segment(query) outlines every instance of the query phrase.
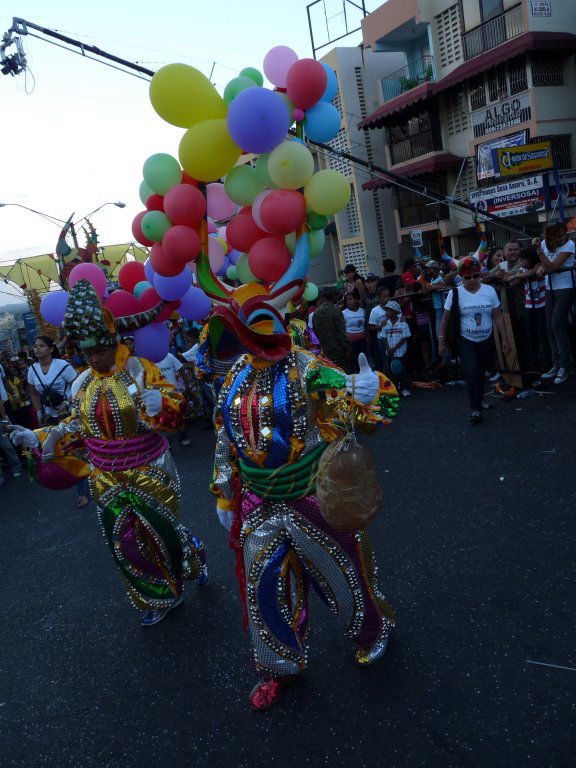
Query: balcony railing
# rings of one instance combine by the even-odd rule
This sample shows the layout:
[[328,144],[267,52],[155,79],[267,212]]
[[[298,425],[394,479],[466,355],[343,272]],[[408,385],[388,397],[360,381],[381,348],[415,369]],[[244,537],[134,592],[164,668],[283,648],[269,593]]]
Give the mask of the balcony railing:
[[441,143],[435,139],[434,132],[430,130],[410,136],[403,140],[395,143],[390,143],[390,148],[391,164],[394,165],[408,161],[433,152],[442,150]]
[[434,56],[428,55],[410,63],[381,80],[382,96],[384,102],[388,101],[409,90],[425,82],[430,82],[435,79],[434,70]]
[[475,28],[467,32],[463,36],[464,59],[468,60],[496,47],[525,32],[522,10],[522,4],[518,4],[500,15],[495,17]]

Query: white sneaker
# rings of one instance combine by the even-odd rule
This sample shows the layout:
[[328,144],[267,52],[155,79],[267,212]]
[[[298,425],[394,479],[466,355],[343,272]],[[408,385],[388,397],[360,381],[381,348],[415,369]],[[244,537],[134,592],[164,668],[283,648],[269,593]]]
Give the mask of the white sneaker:
[[568,371],[564,368],[560,368],[558,371],[556,378],[554,380],[554,384],[556,385],[561,384],[566,381],[569,375]]
[[493,375],[489,377],[489,381],[493,383],[497,382],[501,377],[500,373],[498,372],[497,372],[493,374]]
[[402,389],[400,393],[402,397],[406,398],[411,396],[411,392],[410,391],[406,389]]
[[541,379],[554,379],[556,378],[558,374],[558,370],[556,367],[552,367],[548,372],[541,374]]

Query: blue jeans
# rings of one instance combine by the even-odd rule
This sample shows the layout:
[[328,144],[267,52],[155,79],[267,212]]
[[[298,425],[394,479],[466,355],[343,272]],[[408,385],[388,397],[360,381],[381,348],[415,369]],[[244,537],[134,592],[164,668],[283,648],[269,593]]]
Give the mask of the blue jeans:
[[485,377],[485,372],[491,360],[492,348],[492,337],[478,342],[469,340],[461,336],[459,350],[464,379],[466,383],[471,411],[482,412],[482,402],[484,393]]
[[[4,456],[5,459],[12,474],[19,473],[21,472],[21,464],[18,455],[7,434],[3,432],[0,432],[0,451]],[[4,477],[1,468],[0,470],[0,483],[3,483]]]

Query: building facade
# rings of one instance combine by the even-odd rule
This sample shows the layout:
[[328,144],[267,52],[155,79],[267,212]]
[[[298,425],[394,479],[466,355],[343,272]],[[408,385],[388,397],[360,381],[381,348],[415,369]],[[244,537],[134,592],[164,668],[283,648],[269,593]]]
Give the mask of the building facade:
[[[492,149],[549,140],[554,150],[566,218],[573,215],[576,202],[576,101],[574,97],[576,82],[576,5],[570,0],[389,0],[362,21],[364,42],[376,56],[393,52],[403,55],[402,67],[378,81],[376,94],[380,104],[357,125],[369,134],[374,151],[382,153],[390,170],[424,184],[428,189],[474,204],[480,214],[483,210],[499,216],[498,223],[487,223],[489,241],[501,244],[512,234],[506,227],[506,219],[538,229],[549,218],[558,216],[558,200],[552,172],[495,177]],[[410,190],[394,187],[393,204],[397,242],[404,257],[412,253],[410,233],[418,229],[422,234],[424,255],[438,256],[437,229],[450,241],[452,255],[458,257],[476,249],[478,237],[474,230],[473,215],[448,205],[440,205]],[[362,185],[367,192],[388,185],[385,180],[373,178]]]

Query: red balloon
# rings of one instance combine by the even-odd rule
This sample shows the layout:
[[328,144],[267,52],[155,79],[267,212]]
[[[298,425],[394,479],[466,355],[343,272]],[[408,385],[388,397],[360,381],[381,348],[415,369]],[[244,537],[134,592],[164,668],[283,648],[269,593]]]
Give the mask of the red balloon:
[[[152,286],[142,293],[138,300],[139,306],[138,311],[143,311],[151,309],[163,300],[161,298]],[[155,320],[156,323],[165,321],[171,316],[172,312],[180,306],[180,300],[177,301],[167,302],[165,307],[161,311],[159,316]]]
[[321,63],[313,59],[300,59],[293,64],[288,71],[286,79],[287,91],[288,96],[295,106],[304,109],[309,108],[319,101],[325,92],[327,84],[327,75]]
[[166,258],[173,262],[180,264],[182,268],[188,262],[195,260],[200,250],[201,245],[199,236],[195,229],[182,225],[175,225],[167,231],[162,240],[162,249]]
[[155,272],[164,277],[171,277],[177,275],[182,271],[183,267],[182,263],[169,258],[167,256],[164,252],[161,244],[157,243],[152,246],[150,253],[150,262]]
[[153,194],[148,197],[146,203],[146,207],[148,211],[156,210],[159,211],[164,212],[164,196],[157,194]]
[[138,300],[133,294],[125,290],[117,290],[110,294],[108,298],[104,301],[104,306],[116,317],[131,315],[141,311]]
[[261,222],[267,231],[275,235],[286,235],[298,229],[301,225],[306,214],[306,203],[303,194],[294,190],[285,190],[280,189],[270,191],[260,206],[259,214]]
[[196,188],[189,184],[179,184],[168,191],[164,197],[164,211],[172,223],[186,225],[196,228],[206,213],[206,200],[203,194]]
[[227,242],[231,248],[244,252],[248,252],[254,243],[267,236],[267,233],[258,227],[251,214],[238,215],[232,218],[227,224],[226,233]]
[[118,281],[123,289],[128,292],[132,293],[135,285],[139,282],[147,280],[143,264],[136,261],[124,263],[118,273]]
[[252,215],[252,207],[250,206],[245,206],[241,208],[240,209],[236,215],[245,215],[247,214]]
[[254,276],[260,280],[268,282],[277,280],[283,275],[290,265],[292,256],[283,242],[274,238],[265,238],[256,242],[250,249],[248,256],[248,264],[250,269]]
[[132,223],[132,233],[135,240],[141,244],[147,246],[151,246],[155,243],[144,236],[142,232],[141,225],[142,218],[149,212],[147,210],[141,212],[137,214]]
[[188,184],[197,187],[198,185],[198,181],[192,177],[188,175],[185,171],[182,171],[181,183],[184,184]]

